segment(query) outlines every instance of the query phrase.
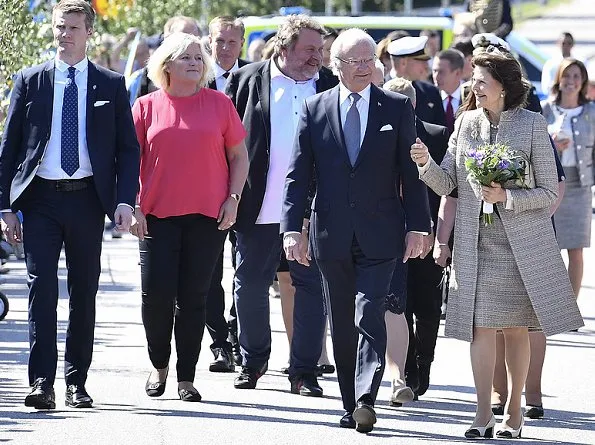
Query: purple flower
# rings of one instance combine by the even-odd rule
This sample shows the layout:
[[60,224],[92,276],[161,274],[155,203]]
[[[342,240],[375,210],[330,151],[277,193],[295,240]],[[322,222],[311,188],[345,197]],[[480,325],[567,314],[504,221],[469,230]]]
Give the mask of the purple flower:
[[478,161],[483,159],[484,158],[484,154],[482,152],[475,150],[471,149],[473,150],[468,151],[467,156]]
[[508,169],[510,166],[510,161],[509,161],[505,159],[501,159],[498,164],[498,168],[502,170]]

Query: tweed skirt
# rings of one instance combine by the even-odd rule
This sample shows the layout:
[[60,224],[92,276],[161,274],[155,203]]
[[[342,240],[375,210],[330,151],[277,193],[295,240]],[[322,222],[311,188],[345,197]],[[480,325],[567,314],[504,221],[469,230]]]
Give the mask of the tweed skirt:
[[565,249],[586,248],[590,247],[592,210],[592,200],[591,187],[585,187],[581,186],[578,169],[574,167],[565,167],[565,192],[559,207],[554,216],[554,220],[557,239],[560,249]]
[[475,300],[474,321],[474,327],[499,328],[522,327],[539,327],[540,325],[523,282],[500,218],[495,212],[492,225],[486,226],[481,222],[479,231],[477,284]]

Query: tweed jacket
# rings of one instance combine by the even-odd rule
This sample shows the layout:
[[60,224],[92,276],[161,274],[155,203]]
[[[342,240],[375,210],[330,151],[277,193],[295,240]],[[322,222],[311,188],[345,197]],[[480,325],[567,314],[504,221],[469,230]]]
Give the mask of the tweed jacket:
[[[594,185],[594,176],[595,172],[593,165],[595,154],[595,102],[589,102],[583,105],[583,111],[577,116],[572,118],[571,123],[573,137],[574,149],[577,155],[579,175],[581,186],[588,187]],[[554,124],[556,117],[554,109],[555,104],[549,100],[542,103],[543,114],[548,124]]]
[[[506,210],[503,203],[496,204],[520,274],[542,329],[546,335],[552,335],[581,327],[583,323],[556,240],[548,209],[557,197],[557,178],[554,156],[548,136],[545,120],[540,114],[521,109],[502,112],[496,141],[507,145],[517,153],[530,161],[534,172],[535,187],[531,189],[511,189],[514,209]],[[455,129],[449,143],[449,148],[440,166],[430,159],[428,165],[420,169],[420,178],[439,195],[446,195],[458,186],[458,202],[455,225],[453,256],[453,271],[451,275],[446,325],[446,335],[465,341],[473,341],[474,315],[478,261],[478,242],[481,202],[481,186],[469,180],[464,164],[465,154],[468,150],[490,142],[490,123],[481,109],[461,113],[455,124]]]

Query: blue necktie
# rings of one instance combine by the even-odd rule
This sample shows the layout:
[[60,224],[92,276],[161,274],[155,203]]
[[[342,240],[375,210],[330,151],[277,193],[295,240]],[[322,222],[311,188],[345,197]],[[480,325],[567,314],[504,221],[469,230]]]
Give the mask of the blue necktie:
[[344,134],[345,142],[349,158],[352,166],[354,165],[357,159],[360,149],[361,132],[360,125],[360,115],[356,105],[361,96],[356,93],[350,94],[351,102],[346,115],[346,119],[343,130]]
[[75,80],[76,67],[68,67],[68,77],[64,93],[62,110],[61,133],[61,167],[70,177],[79,169],[78,140],[78,89]]

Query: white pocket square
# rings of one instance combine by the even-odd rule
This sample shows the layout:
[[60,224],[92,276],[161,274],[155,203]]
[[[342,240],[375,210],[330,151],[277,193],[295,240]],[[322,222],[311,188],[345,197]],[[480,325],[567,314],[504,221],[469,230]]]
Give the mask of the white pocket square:
[[381,133],[383,131],[393,130],[392,129],[394,128],[389,124],[387,124],[380,128]]
[[103,100],[102,101],[98,101],[94,102],[94,107],[99,107],[109,103],[111,101],[107,101]]

